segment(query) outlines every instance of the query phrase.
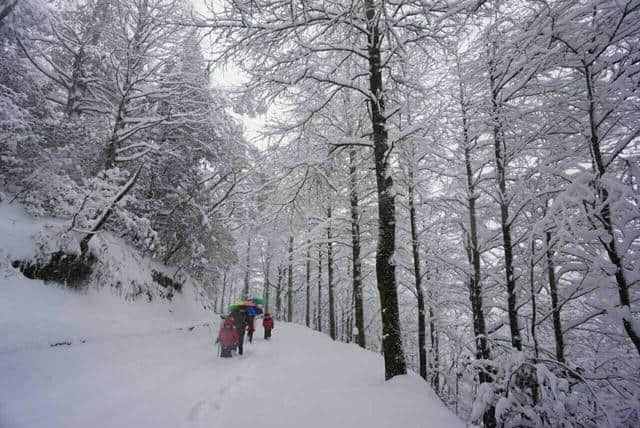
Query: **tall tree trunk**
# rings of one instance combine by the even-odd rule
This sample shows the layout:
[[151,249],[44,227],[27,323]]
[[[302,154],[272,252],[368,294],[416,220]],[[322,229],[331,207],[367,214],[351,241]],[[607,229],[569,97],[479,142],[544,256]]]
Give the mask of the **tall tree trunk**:
[[[270,286],[271,288],[270,282],[268,276],[265,279],[264,292],[265,308],[265,312],[269,314],[270,300]],[[267,272],[268,274],[268,269]]]
[[332,209],[330,204],[327,209],[327,261],[328,283],[329,317],[329,333],[331,338],[335,340],[337,338],[334,294],[333,283],[333,249],[332,224]]
[[223,314],[225,313],[225,306],[224,304],[225,300],[225,296],[227,281],[227,272],[228,272],[225,268],[223,275],[223,282],[222,295],[220,309],[220,313]]
[[[457,62],[463,137],[467,203],[469,220],[469,235],[467,241],[467,254],[472,271],[468,279],[469,297],[471,305],[476,349],[476,359],[490,361],[491,355],[487,340],[486,325],[483,310],[481,275],[481,265],[477,226],[477,220],[476,201],[478,197],[476,193],[474,177],[471,161],[471,142],[469,136],[469,130],[467,108],[459,61]],[[494,428],[497,424],[495,417],[495,407],[490,406],[483,415],[483,423],[485,428]],[[479,383],[490,383],[494,381],[488,371],[483,368],[479,374]]]
[[120,148],[120,139],[119,135],[126,125],[125,120],[127,109],[128,101],[125,96],[121,96],[120,100],[114,121],[114,125],[111,137],[107,145],[104,150],[104,169],[110,169],[115,167],[118,149]]
[[346,326],[345,328],[346,322],[346,316],[344,307],[341,306],[340,309],[341,316],[340,323],[340,340],[344,342],[346,341]]
[[[466,169],[469,217],[470,226],[469,239],[469,256],[472,267],[472,273],[469,279],[470,300],[472,309],[473,323],[476,346],[476,358],[480,360],[491,360],[490,350],[488,345],[485,319],[483,311],[483,301],[481,281],[481,275],[480,252],[478,244],[477,229],[477,216],[475,204],[476,200],[475,187],[472,174],[469,149],[465,147],[465,157]],[[496,426],[495,414],[495,410],[492,406],[484,413],[483,420],[485,427],[491,428]],[[493,380],[486,370],[483,368],[479,375],[479,379],[481,383],[491,383]]]
[[426,314],[424,296],[422,286],[422,276],[420,262],[418,235],[416,220],[415,198],[414,191],[414,176],[413,165],[411,165],[409,171],[408,197],[412,245],[414,274],[418,311],[418,335],[419,357],[419,374],[423,379],[427,380],[427,363],[426,340],[426,323],[425,318]]
[[306,265],[306,285],[305,308],[305,323],[307,327],[310,327],[310,304],[311,282],[311,255],[310,251],[311,247],[311,243],[310,239],[307,239]]
[[232,281],[229,291],[228,301],[231,302],[235,300],[235,281],[236,280]]
[[293,251],[294,239],[291,233],[289,237],[288,254],[288,278],[287,291],[288,295],[287,306],[287,322],[293,322]]
[[552,249],[550,248],[551,236],[551,232],[546,232],[545,235],[547,269],[548,282],[550,291],[552,307],[552,315],[555,341],[556,355],[557,360],[561,362],[565,362],[564,353],[564,341],[560,315],[561,309],[558,299],[558,295],[557,284],[555,276],[555,269]]
[[364,349],[366,346],[365,339],[363,306],[362,285],[361,247],[360,240],[359,209],[357,182],[356,152],[355,149],[351,149],[349,153],[350,189],[351,238],[352,236],[352,242],[353,294],[355,314],[355,326],[357,330],[356,343]]
[[281,320],[281,316],[282,300],[281,298],[282,284],[285,268],[282,266],[278,266],[278,281],[276,291],[276,316],[278,320]]
[[250,265],[251,261],[250,257],[251,245],[251,230],[250,228],[247,238],[247,252],[246,257],[245,274],[244,279],[243,298],[245,299],[249,298],[250,280]]
[[534,355],[536,362],[539,358],[539,344],[537,338],[536,330],[537,310],[537,305],[536,298],[537,294],[535,288],[535,280],[534,276],[535,260],[534,261],[535,253],[535,241],[531,238],[530,249],[529,278],[530,285],[531,301],[532,315],[531,328],[531,332],[532,338],[534,345]]
[[368,53],[370,102],[376,176],[378,207],[378,238],[376,258],[377,287],[379,292],[382,324],[382,344],[385,366],[385,376],[387,380],[395,376],[406,374],[406,366],[402,346],[395,271],[395,264],[392,260],[395,249],[395,197],[393,193],[393,180],[389,163],[390,150],[386,125],[385,105],[380,46],[383,38],[379,26],[379,20],[382,15],[377,2],[373,0],[365,0],[366,25],[368,41],[367,47]]
[[493,61],[490,60],[489,65],[490,71],[489,75],[491,88],[492,116],[494,148],[496,171],[496,179],[498,187],[498,197],[500,212],[500,219],[503,242],[503,246],[507,292],[507,304],[512,346],[517,350],[522,351],[522,344],[518,321],[516,287],[516,282],[514,272],[513,247],[511,232],[511,221],[509,217],[509,208],[510,202],[507,195],[506,182],[507,155],[504,150],[506,148],[500,115],[500,106],[498,102],[499,93],[496,87],[495,76],[493,72]]
[[622,318],[623,327],[639,354],[640,354],[640,332],[634,328],[632,316],[629,286],[625,273],[625,267],[618,248],[618,238],[614,230],[614,225],[611,214],[611,208],[608,190],[602,180],[607,171],[602,155],[598,121],[597,116],[591,64],[584,64],[584,74],[586,81],[586,89],[588,104],[588,115],[590,127],[590,151],[597,175],[594,183],[596,196],[600,203],[601,207],[597,218],[601,223],[607,233],[607,239],[600,239],[610,261],[616,268],[615,277],[618,288],[619,302],[625,314]]
[[430,335],[432,358],[433,364],[431,368],[432,376],[432,380],[431,384],[435,392],[438,393],[440,385],[439,378],[439,340],[435,314],[432,306],[430,303],[429,308],[430,331]]
[[[270,286],[271,288],[270,279],[270,274],[271,258],[269,254],[265,256],[263,251],[264,280],[263,289],[263,298],[265,302],[265,312],[267,313],[269,312],[269,308]],[[268,252],[270,248],[270,242],[267,247]]]
[[354,328],[354,319],[355,303],[353,294],[352,292],[351,300],[351,304],[349,305],[349,309],[347,319],[347,342],[349,343],[353,342],[354,338],[353,330]]
[[322,245],[318,243],[318,260],[317,283],[317,287],[318,291],[316,308],[317,306],[317,331],[322,332]]

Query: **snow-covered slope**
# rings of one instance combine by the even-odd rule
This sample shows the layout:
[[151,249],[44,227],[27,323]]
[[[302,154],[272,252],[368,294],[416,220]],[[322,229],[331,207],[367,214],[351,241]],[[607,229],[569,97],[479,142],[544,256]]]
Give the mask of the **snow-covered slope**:
[[[226,428],[254,426],[280,428],[303,426],[307,428],[360,427],[450,427],[463,426],[437,399],[422,380],[415,376],[398,377],[388,382],[383,381],[383,362],[379,355],[345,344],[331,341],[328,337],[300,326],[278,324],[271,342],[261,340],[262,328],[258,329],[254,343],[245,347],[245,355],[225,361],[217,357],[213,337],[217,327],[197,325],[191,330],[176,321],[170,329],[168,316],[166,322],[156,329],[134,333],[122,326],[122,332],[91,336],[85,341],[51,348],[45,340],[43,346],[0,351],[0,427],[59,427],[215,427]],[[123,313],[120,320],[138,321],[142,316]],[[28,324],[30,315],[26,312],[23,319]],[[112,327],[104,320],[107,331]],[[55,317],[53,306],[49,313]]]
[[[0,203],[0,353],[45,346],[61,342],[79,342],[106,335],[137,334],[180,326],[200,323],[212,316],[202,289],[192,279],[185,275],[185,287],[170,300],[160,297],[166,291],[151,279],[152,270],[162,271],[168,269],[140,255],[133,249],[110,235],[101,235],[94,250],[99,254],[99,261],[90,279],[90,284],[79,291],[28,279],[10,265],[13,260],[32,259],[43,250],[38,248],[38,241],[57,232],[63,222],[57,219],[31,217],[18,205],[11,205],[5,200]],[[149,290],[135,299],[131,297],[133,288]],[[116,282],[122,285],[115,287]]]
[[326,336],[297,325],[277,324],[273,340],[268,343],[261,339],[262,329],[258,329],[254,343],[245,347],[245,355],[228,360],[219,359],[213,340],[219,324],[217,317],[191,295],[179,294],[170,302],[163,299],[124,299],[108,287],[86,287],[82,292],[26,278],[9,264],[10,259],[32,255],[34,245],[30,237],[42,231],[42,227],[18,208],[0,205],[0,318],[0,428],[75,427],[147,427],[160,428],[192,427],[227,428],[255,426],[265,428],[404,427],[455,427],[463,424],[445,408],[420,378],[410,375],[383,382],[383,359],[377,354],[331,340]]

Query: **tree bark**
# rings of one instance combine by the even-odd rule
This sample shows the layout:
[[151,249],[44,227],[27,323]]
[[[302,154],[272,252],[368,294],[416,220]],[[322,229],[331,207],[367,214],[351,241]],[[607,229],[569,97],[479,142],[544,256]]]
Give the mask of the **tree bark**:
[[332,220],[332,209],[330,204],[327,209],[327,261],[328,283],[329,317],[329,333],[331,338],[335,340],[337,338],[335,312],[335,307],[333,283],[333,253]]
[[227,270],[225,270],[223,274],[223,279],[222,296],[221,300],[220,313],[223,314],[224,314],[225,310],[224,300],[225,296],[227,280]]
[[318,244],[318,260],[317,283],[318,292],[317,299],[317,331],[322,332],[322,248],[321,244]]
[[498,89],[496,89],[495,78],[493,71],[493,63],[491,59],[489,65],[491,71],[489,75],[491,88],[492,116],[495,163],[496,167],[496,178],[498,189],[501,228],[503,241],[503,246],[507,292],[507,304],[512,346],[516,349],[522,351],[522,344],[518,321],[516,287],[516,282],[514,274],[513,248],[511,232],[511,225],[509,217],[509,204],[506,186],[506,179],[507,157],[504,151],[505,144],[504,137],[500,115],[500,107],[498,103]]
[[430,303],[429,308],[430,332],[431,348],[433,364],[431,368],[432,376],[432,380],[431,384],[435,392],[438,393],[440,384],[439,379],[439,342],[438,333],[435,315],[432,305]]
[[[457,63],[458,71],[463,138],[467,202],[469,221],[469,235],[467,241],[467,254],[472,271],[468,279],[469,297],[471,306],[476,349],[476,359],[488,361],[492,359],[487,339],[485,319],[483,309],[481,278],[481,265],[477,226],[477,219],[476,202],[477,198],[473,171],[471,163],[471,151],[467,110],[459,62]],[[495,417],[495,409],[492,405],[483,413],[483,423],[485,428],[494,428],[497,424]],[[490,383],[494,380],[486,369],[482,368],[479,374],[479,383]]]
[[409,170],[409,175],[408,196],[411,234],[413,258],[414,275],[418,310],[418,335],[419,357],[419,374],[423,379],[427,380],[427,363],[426,340],[426,323],[425,318],[426,314],[424,296],[422,286],[422,276],[420,262],[418,235],[416,221],[415,197],[414,192],[414,178],[413,163]]
[[586,83],[588,106],[588,115],[590,127],[590,141],[592,161],[595,166],[597,176],[594,184],[597,198],[601,204],[600,212],[598,218],[608,235],[607,239],[599,239],[605,250],[611,263],[616,267],[615,277],[618,288],[619,300],[621,308],[626,311],[626,315],[622,318],[623,327],[639,354],[640,354],[640,332],[636,331],[629,317],[632,317],[631,304],[628,281],[625,275],[625,268],[617,246],[618,239],[614,230],[608,191],[602,182],[603,176],[607,173],[601,150],[601,144],[596,114],[595,98],[591,65],[584,65],[584,74]]
[[249,299],[250,277],[250,265],[251,259],[250,261],[251,239],[251,230],[250,228],[247,237],[247,252],[246,257],[245,274],[244,278],[243,299]]
[[288,278],[287,291],[288,295],[287,306],[287,321],[292,323],[293,319],[293,251],[294,239],[291,233],[289,237],[288,254]]
[[355,316],[355,326],[357,330],[356,342],[362,349],[366,347],[365,339],[363,306],[362,285],[361,247],[360,240],[359,205],[357,187],[357,180],[356,153],[355,149],[351,149],[349,153],[350,189],[350,204],[352,245],[353,293]]
[[264,291],[265,307],[265,312],[269,314],[270,300],[270,287],[271,287],[268,275],[269,271],[269,269],[267,269],[267,275],[265,279]]
[[537,338],[536,330],[537,310],[535,283],[534,273],[535,263],[534,259],[535,255],[535,242],[532,238],[530,245],[530,249],[529,278],[530,285],[531,303],[532,313],[531,328],[531,332],[532,338],[534,345],[534,355],[536,362],[539,358],[539,344]]
[[310,283],[311,275],[311,253],[310,255],[311,242],[309,238],[307,241],[306,264],[306,287],[305,310],[305,323],[307,327],[310,327],[310,299],[311,287]]
[[559,362],[565,362],[564,351],[564,341],[560,315],[561,309],[559,305],[557,285],[555,274],[555,269],[553,257],[553,253],[550,247],[551,237],[551,233],[546,231],[545,236],[546,250],[547,272],[548,282],[550,291],[552,307],[552,315],[555,341],[556,357]]
[[389,164],[390,148],[388,144],[388,135],[386,127],[385,105],[380,47],[382,40],[382,35],[379,27],[380,11],[375,0],[365,0],[366,25],[368,41],[369,86],[371,99],[371,113],[378,203],[378,240],[376,258],[377,285],[380,297],[382,328],[382,344],[385,366],[385,380],[395,376],[406,374],[406,366],[402,347],[395,272],[395,265],[392,260],[395,250],[395,196],[393,192],[393,180]]
[[281,296],[282,286],[282,282],[284,275],[285,268],[282,266],[278,266],[278,281],[276,291],[276,318],[281,321],[281,313],[282,301]]
[[476,201],[475,186],[472,173],[469,149],[465,147],[465,158],[467,185],[468,189],[467,192],[470,229],[469,235],[470,253],[470,261],[472,268],[472,273],[469,279],[470,297],[474,321],[474,331],[476,339],[477,358],[487,360],[491,359],[486,335],[486,326],[483,311],[481,281],[481,272],[480,253],[477,234],[477,224]]

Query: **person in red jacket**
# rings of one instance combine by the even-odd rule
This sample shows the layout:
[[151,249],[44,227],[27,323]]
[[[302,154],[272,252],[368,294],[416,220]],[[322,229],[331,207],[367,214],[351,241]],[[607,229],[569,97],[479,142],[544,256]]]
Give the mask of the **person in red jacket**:
[[228,317],[224,319],[224,323],[219,333],[216,343],[220,343],[221,347],[221,351],[220,356],[223,358],[228,358],[232,356],[232,350],[238,345],[239,337],[235,327],[233,323],[233,318]]
[[271,332],[274,327],[274,321],[269,313],[265,313],[263,321],[264,335],[265,340],[267,340],[271,338]]
[[254,316],[249,314],[248,318],[247,331],[247,335],[249,343],[252,343],[252,339],[254,331],[255,331],[254,322]]

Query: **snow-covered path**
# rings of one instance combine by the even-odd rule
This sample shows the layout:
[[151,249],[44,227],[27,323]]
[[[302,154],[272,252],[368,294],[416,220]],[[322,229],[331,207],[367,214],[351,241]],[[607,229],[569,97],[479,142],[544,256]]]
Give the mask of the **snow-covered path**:
[[[169,428],[191,427],[228,428],[258,426],[262,428],[423,427],[438,428],[464,426],[439,401],[418,376],[403,376],[384,383],[382,356],[345,344],[332,341],[327,336],[301,326],[277,322],[272,342],[263,341],[260,322],[253,345],[245,345],[245,355],[226,360],[217,357],[214,337],[218,330],[219,318],[206,309],[187,289],[169,301],[162,299],[126,301],[115,295],[113,289],[90,286],[80,292],[28,279],[10,266],[12,260],[30,257],[34,246],[33,236],[45,227],[17,207],[0,204],[0,319],[0,428],[98,428],[102,427]],[[122,252],[117,268],[133,277],[148,275],[150,267]]]
[[274,332],[274,339],[267,343],[260,337],[262,329],[258,329],[254,343],[246,346],[245,356],[224,360],[217,357],[209,327],[199,326],[191,330],[165,329],[154,333],[118,335],[90,339],[70,346],[46,347],[0,353],[0,426],[4,428],[35,427],[241,427],[249,426],[326,428],[331,427],[454,427],[463,425],[445,409],[421,381],[413,376],[398,378],[386,383],[382,379],[382,360],[378,355],[360,350],[353,346],[333,342],[325,336],[300,326],[279,324]]

